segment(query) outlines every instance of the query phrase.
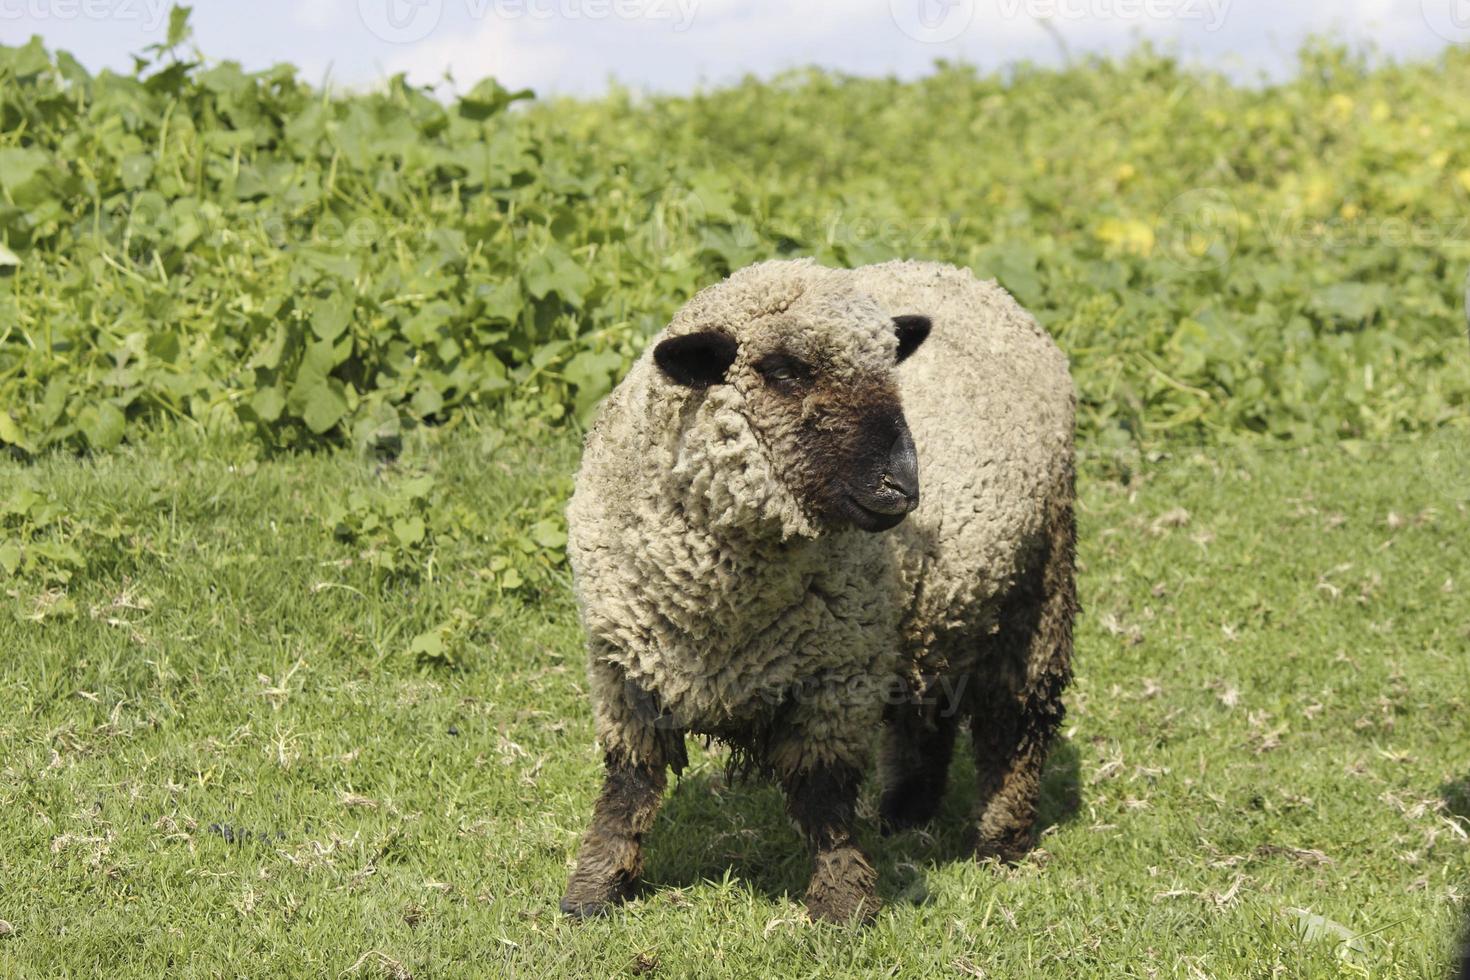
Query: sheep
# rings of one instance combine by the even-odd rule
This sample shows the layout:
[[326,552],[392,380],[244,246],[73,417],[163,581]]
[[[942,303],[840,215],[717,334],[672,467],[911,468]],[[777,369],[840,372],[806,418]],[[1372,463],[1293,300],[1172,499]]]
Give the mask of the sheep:
[[959,721],[970,718],[981,798],[974,825],[977,856],[1015,861],[1029,850],[1043,762],[1063,714],[1061,694],[1069,680],[1075,597],[1073,440],[1075,397],[1065,357],[1042,328],[1000,287],[953,266],[900,260],[846,271],[790,259],[759,263],[699,292],[680,310],[606,400],[588,434],[568,513],[570,565],[589,654],[590,692],[606,777],[560,908],[577,918],[599,914],[630,896],[641,869],[641,849],[666,789],[666,771],[686,765],[686,733],[729,744],[733,757],[780,780],[790,814],[815,858],[806,905],[812,920],[870,922],[880,907],[874,867],[856,840],[856,803],[876,730],[884,833],[922,825],[937,811]]

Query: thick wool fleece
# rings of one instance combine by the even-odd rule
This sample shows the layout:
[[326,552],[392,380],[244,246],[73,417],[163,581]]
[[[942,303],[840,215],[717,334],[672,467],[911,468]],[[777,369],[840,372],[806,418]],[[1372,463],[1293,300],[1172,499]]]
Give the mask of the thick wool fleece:
[[[1065,359],[1042,329],[999,287],[959,269],[931,263],[898,262],[839,271],[797,260],[757,264],[696,295],[608,398],[589,436],[569,513],[569,550],[591,659],[590,672],[598,737],[607,750],[632,762],[668,762],[667,733],[682,730],[728,738],[785,775],[832,763],[863,767],[883,711],[887,683],[904,679],[915,693],[934,675],[972,669],[977,640],[997,630],[1000,605],[1044,545],[1046,517],[1070,487],[1074,397]],[[898,391],[919,454],[921,505],[888,533],[824,530],[788,485],[801,474],[795,420],[763,416],[763,384],[753,365],[779,347],[819,364],[824,377],[854,394]],[[713,329],[735,338],[739,351],[722,384],[696,390],[673,384],[655,366],[650,352],[664,338]],[[896,368],[893,315],[926,314],[934,325],[927,343]],[[996,678],[1017,690],[1027,678]]]

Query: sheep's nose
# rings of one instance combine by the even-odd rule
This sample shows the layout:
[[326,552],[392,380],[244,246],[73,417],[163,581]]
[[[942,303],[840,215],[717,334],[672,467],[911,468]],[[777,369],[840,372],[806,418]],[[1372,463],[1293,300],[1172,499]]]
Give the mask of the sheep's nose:
[[903,497],[904,512],[913,510],[919,503],[919,482],[916,449],[910,432],[905,423],[900,420],[898,436],[889,452],[888,461],[880,485],[882,490]]

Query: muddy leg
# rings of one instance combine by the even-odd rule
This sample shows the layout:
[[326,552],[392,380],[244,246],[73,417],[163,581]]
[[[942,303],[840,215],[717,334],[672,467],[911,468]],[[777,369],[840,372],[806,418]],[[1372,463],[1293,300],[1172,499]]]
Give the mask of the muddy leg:
[[667,782],[667,767],[680,771],[685,762],[682,734],[657,709],[655,700],[623,681],[615,668],[594,664],[591,675],[599,738],[606,750],[604,787],[594,806],[593,818],[579,849],[576,866],[560,905],[563,912],[581,918],[598,915],[631,896],[642,868],[642,838],[652,828]]
[[1053,738],[1063,719],[1062,692],[1070,678],[1072,623],[1078,609],[1074,580],[1074,525],[1069,492],[1058,500],[1038,572],[1020,589],[1004,612],[994,654],[982,661],[981,672],[991,674],[974,678],[979,695],[973,703],[971,722],[979,784],[979,810],[977,822],[977,856],[1017,861],[1030,849],[1043,767]]
[[805,898],[811,919],[842,923],[853,921],[870,923],[881,906],[876,890],[877,873],[855,840],[856,807],[861,775],[857,768],[838,763],[816,765],[808,769],[790,774],[783,779],[789,811],[814,853],[814,872]]

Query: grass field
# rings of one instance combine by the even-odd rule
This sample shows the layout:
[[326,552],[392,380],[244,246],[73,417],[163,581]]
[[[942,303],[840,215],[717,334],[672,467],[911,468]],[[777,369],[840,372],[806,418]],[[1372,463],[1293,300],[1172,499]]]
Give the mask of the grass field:
[[[1056,71],[943,64],[913,82],[803,70],[678,96],[535,100],[486,78],[459,96],[393,79],[371,92],[323,92],[288,64],[253,73],[194,51],[183,7],[131,75],[90,71],[40,42],[0,47],[0,858],[0,977],[365,976],[1443,977],[1470,892],[1470,375],[1463,321],[1470,163],[1470,51],[1394,65],[1328,42],[1307,44],[1293,79],[1245,87],[1149,48]],[[1011,290],[1068,352],[1079,395],[1083,614],[1070,714],[1047,778],[1042,846],[1020,867],[977,866],[962,854],[971,793],[963,758],[943,817],[929,830],[871,842],[888,908],[867,932],[808,925],[800,904],[808,862],[771,786],[726,784],[719,750],[697,749],[649,841],[646,893],[616,916],[577,927],[555,909],[600,776],[563,546],[577,427],[692,292],[757,259],[799,256],[842,267],[903,256],[963,264]]]
[[0,920],[0,976],[956,976],[1436,976],[1444,973],[1470,879],[1470,675],[1469,454],[1448,435],[1395,445],[1256,452],[1243,448],[1086,463],[1081,490],[1083,616],[1069,720],[1049,772],[1041,850],[1016,869],[974,865],[962,855],[968,764],[956,763],[957,788],[932,832],[870,840],[888,907],[871,930],[808,925],[799,904],[807,861],[771,786],[725,783],[717,751],[700,751],[669,797],[649,845],[646,894],[614,917],[578,927],[555,909],[598,779],[574,612],[563,572],[502,558],[518,527],[558,508],[577,455],[570,436],[509,443],[467,418],[452,430],[412,434],[392,465],[344,451],[255,462],[163,435],[105,457],[0,464],[1,519],[30,536],[35,574],[10,578],[0,606]]

